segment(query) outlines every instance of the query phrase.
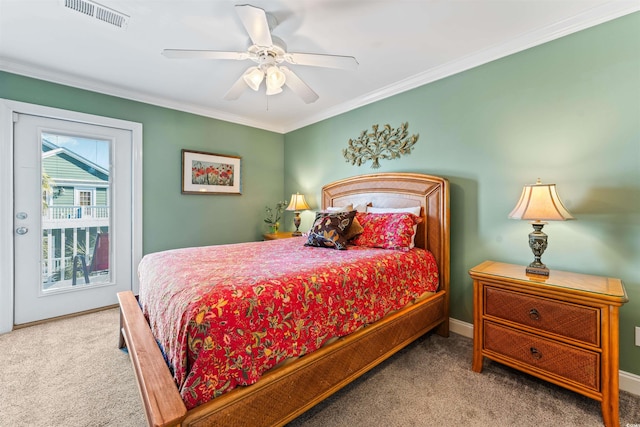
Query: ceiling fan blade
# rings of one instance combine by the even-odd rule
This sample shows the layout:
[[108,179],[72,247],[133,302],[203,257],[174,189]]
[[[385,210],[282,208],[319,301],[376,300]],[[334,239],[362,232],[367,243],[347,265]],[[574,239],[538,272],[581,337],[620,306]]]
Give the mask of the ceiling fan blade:
[[225,95],[224,98],[226,100],[237,100],[240,96],[245,90],[248,86],[244,80],[244,73],[240,77],[232,86]]
[[231,52],[207,50],[170,49],[164,49],[162,53],[165,57],[173,59],[219,59],[242,60],[248,59],[250,55],[246,52]]
[[253,44],[263,47],[271,47],[273,44],[265,10],[249,5],[236,5],[236,11],[240,18]]
[[284,84],[291,89],[295,93],[307,104],[315,102],[319,97],[311,88],[294,73],[289,69],[287,67],[281,66],[280,69],[285,75],[286,79]]
[[287,53],[285,56],[285,60],[291,64],[313,66],[353,70],[357,69],[359,64],[355,58],[350,56],[329,55],[321,54],[297,53]]

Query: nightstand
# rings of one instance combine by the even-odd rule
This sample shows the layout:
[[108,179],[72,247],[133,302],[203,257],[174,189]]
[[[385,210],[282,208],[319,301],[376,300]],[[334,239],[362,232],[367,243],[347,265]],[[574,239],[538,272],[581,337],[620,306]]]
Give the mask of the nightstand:
[[604,423],[608,427],[619,426],[618,408],[619,404],[619,307],[628,301],[624,286],[620,279],[551,270],[548,277],[525,274],[525,266],[486,261],[468,271],[474,282],[474,344],[472,370],[482,372],[484,357],[488,358],[600,401]]
[[293,237],[297,237],[298,236],[293,236],[293,232],[278,232],[274,233],[267,233],[263,234],[263,239],[266,240],[273,240],[289,238]]

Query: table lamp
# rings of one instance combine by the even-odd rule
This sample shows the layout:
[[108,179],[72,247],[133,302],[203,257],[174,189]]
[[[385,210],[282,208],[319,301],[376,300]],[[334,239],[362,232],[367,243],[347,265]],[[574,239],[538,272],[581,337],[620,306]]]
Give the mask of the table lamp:
[[549,221],[556,220],[569,220],[574,218],[563,205],[558,195],[555,184],[542,184],[539,178],[535,184],[525,185],[519,200],[516,206],[508,217],[514,219],[531,220],[534,231],[529,234],[529,245],[534,255],[534,260],[526,269],[526,273],[547,276],[549,275],[549,270],[541,261],[541,257],[547,246],[547,236],[542,230],[543,226]]
[[310,207],[305,200],[304,195],[301,195],[298,193],[292,194],[290,202],[286,209],[288,211],[294,211],[294,223],[296,230],[291,234],[294,236],[300,236],[303,234],[299,231],[299,227],[301,222],[300,211],[310,209]]

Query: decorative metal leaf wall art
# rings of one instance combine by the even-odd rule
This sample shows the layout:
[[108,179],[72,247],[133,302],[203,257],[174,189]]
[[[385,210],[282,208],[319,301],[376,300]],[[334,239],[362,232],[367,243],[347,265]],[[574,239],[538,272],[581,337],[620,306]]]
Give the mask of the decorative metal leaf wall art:
[[357,139],[349,139],[347,148],[343,150],[343,154],[347,162],[349,162],[353,165],[361,166],[369,160],[373,161],[371,167],[375,169],[380,167],[379,159],[393,159],[398,158],[402,155],[410,154],[414,144],[418,141],[419,134],[415,134],[408,137],[408,122],[401,124],[399,128],[393,129],[387,124],[380,130],[378,125],[372,125],[372,132],[368,133],[364,129]]

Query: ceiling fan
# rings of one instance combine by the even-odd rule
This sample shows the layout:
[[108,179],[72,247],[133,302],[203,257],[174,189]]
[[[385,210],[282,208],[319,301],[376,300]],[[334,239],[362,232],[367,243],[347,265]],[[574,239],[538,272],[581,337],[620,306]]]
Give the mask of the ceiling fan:
[[313,103],[318,99],[318,95],[290,69],[281,64],[285,63],[300,65],[354,70],[359,65],[354,57],[346,56],[319,54],[287,52],[285,43],[277,37],[272,35],[269,23],[269,18],[275,23],[272,15],[268,15],[263,9],[249,5],[235,5],[236,11],[250,37],[251,44],[246,52],[232,52],[209,50],[164,49],[162,54],[168,58],[189,59],[206,59],[251,60],[258,65],[249,67],[232,86],[223,98],[227,100],[237,100],[247,87],[257,92],[265,79],[266,95],[274,95],[282,92],[282,86],[286,86],[299,96],[305,103]]

